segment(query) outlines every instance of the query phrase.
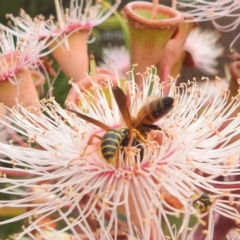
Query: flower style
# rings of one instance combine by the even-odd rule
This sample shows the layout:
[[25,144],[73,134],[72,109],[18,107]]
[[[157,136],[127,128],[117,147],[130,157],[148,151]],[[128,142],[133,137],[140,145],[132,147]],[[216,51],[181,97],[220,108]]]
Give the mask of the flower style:
[[112,70],[115,68],[117,73],[119,77],[124,76],[126,76],[126,74],[130,69],[130,58],[128,50],[123,46],[120,47],[116,46],[113,47],[111,46],[108,47],[103,49],[102,57],[103,61],[103,62],[98,65],[101,67],[107,69]]
[[[4,153],[11,161],[1,158],[0,162],[13,166],[11,170],[27,174],[25,178],[17,178],[2,174],[1,183],[6,187],[0,188],[0,193],[5,194],[8,200],[0,200],[0,207],[24,207],[29,211],[0,223],[5,224],[26,219],[22,231],[15,235],[15,239],[21,239],[25,236],[32,238],[39,236],[44,239],[57,239],[58,235],[64,232],[73,235],[75,239],[80,239],[83,234],[89,239],[108,239],[110,233],[114,240],[123,232],[129,231],[129,236],[134,237],[137,228],[142,239],[167,239],[166,234],[173,239],[178,239],[169,219],[185,212],[187,218],[194,213],[200,219],[208,213],[198,215],[191,198],[194,193],[206,192],[213,199],[211,209],[234,220],[239,220],[240,214],[234,207],[239,196],[233,192],[239,184],[226,178],[239,174],[239,157],[240,139],[228,144],[232,137],[240,134],[240,116],[228,117],[239,108],[239,95],[232,99],[231,103],[227,105],[228,91],[216,84],[215,93],[211,103],[200,113],[201,109],[211,96],[207,93],[208,82],[205,78],[205,87],[199,87],[196,82],[188,82],[177,87],[172,79],[169,95],[175,99],[174,109],[155,123],[160,129],[147,134],[146,143],[120,148],[112,162],[107,162],[100,153],[100,140],[96,139],[90,144],[88,139],[94,135],[101,135],[105,133],[101,128],[76,116],[60,107],[53,98],[41,102],[42,115],[35,115],[22,108],[20,113],[10,108],[11,117],[4,117],[15,125],[11,126],[22,135],[28,138],[29,148],[0,143],[0,153]],[[115,129],[125,126],[112,93],[112,83],[109,78],[103,85],[92,82],[91,90],[77,89],[81,105],[78,107],[71,102],[67,102],[68,106]],[[157,69],[149,70],[148,75],[143,77],[143,92],[138,91],[136,85],[129,82],[117,82],[125,92],[131,115],[135,116],[149,95],[151,100],[155,95],[162,96],[163,86],[155,73]],[[188,221],[183,221],[180,236],[188,236]],[[209,211],[209,225],[206,229],[212,230],[212,219],[213,211]],[[120,213],[125,216],[124,224],[119,218]],[[223,129],[219,128],[225,122],[230,123]],[[0,171],[4,173],[8,168],[1,167]],[[133,83],[135,75],[131,71]],[[50,229],[46,235],[45,229]],[[118,157],[118,166],[115,164]]]
[[194,28],[190,33],[184,45],[184,50],[190,54],[192,60],[195,67],[207,74],[215,75],[217,72],[216,67],[217,63],[216,59],[222,55],[224,50],[222,46],[218,44],[217,43],[218,40],[220,36],[216,31],[204,30],[206,31],[199,29],[201,28]]

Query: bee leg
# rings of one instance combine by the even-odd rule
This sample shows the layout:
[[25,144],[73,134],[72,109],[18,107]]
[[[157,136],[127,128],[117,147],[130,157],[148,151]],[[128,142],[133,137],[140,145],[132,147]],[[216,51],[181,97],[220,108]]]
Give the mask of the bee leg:
[[200,213],[203,213],[207,211],[207,207],[204,205],[200,205],[199,208]]
[[135,132],[135,133],[140,141],[144,143],[147,143],[147,141],[138,130],[134,129],[130,130],[134,132]]
[[139,140],[144,143],[147,143],[147,141],[137,129],[131,129],[131,130],[128,136],[129,140],[128,145],[128,147],[131,147],[133,143],[134,137],[135,137],[134,135],[135,133],[138,139]]
[[128,136],[129,142],[128,140],[128,145],[126,146],[131,147],[132,146],[134,138],[134,131],[130,131],[130,132]]
[[[87,144],[83,149],[83,151],[80,157],[82,157],[85,153],[89,145],[91,145],[94,139],[94,138],[98,138],[98,139],[102,140],[102,137],[101,137],[97,135],[93,135],[89,137]],[[69,168],[72,163],[73,162],[78,160],[78,158],[72,160],[68,163],[67,168]]]
[[81,155],[82,157],[84,155],[89,145],[91,145],[94,139],[94,138],[98,138],[98,139],[102,140],[102,137],[101,137],[97,135],[93,135],[89,137],[87,144],[83,149],[83,151]]

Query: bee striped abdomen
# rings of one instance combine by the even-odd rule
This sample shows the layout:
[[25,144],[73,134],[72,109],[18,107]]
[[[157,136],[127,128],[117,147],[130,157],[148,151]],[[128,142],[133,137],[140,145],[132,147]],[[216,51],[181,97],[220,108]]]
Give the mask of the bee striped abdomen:
[[101,147],[101,151],[103,156],[107,161],[112,159],[115,156],[116,152],[120,145],[122,141],[122,136],[118,130],[115,130],[113,129],[106,132],[102,139]]

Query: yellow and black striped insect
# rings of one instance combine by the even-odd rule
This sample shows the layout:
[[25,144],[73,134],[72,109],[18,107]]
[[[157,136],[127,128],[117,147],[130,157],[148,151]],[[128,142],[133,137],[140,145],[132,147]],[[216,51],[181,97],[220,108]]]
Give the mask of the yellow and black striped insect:
[[101,152],[103,156],[108,162],[112,160],[120,146],[123,142],[128,136],[130,132],[131,131],[127,128],[121,128],[117,130],[115,129],[111,129],[106,132],[102,138],[101,147]]
[[[102,140],[101,145],[101,152],[103,156],[107,162],[111,162],[116,155],[117,150],[122,146],[130,146],[139,144],[141,142],[146,142],[145,134],[152,129],[155,130],[159,130],[160,128],[153,124],[172,109],[174,100],[173,98],[169,97],[162,98],[158,97],[154,100],[148,101],[143,106],[138,113],[136,119],[132,120],[127,104],[127,98],[125,94],[122,89],[117,86],[113,86],[112,90],[115,100],[122,115],[124,121],[127,127],[122,128],[118,129],[113,129],[101,122],[97,120],[76,111],[68,109],[68,111],[75,113],[79,117],[98,126],[107,132],[101,137],[94,135],[88,140],[87,146],[92,143],[94,136]],[[118,158],[115,163],[118,167]]]
[[132,135],[135,133],[138,140],[142,142],[146,142],[146,133],[152,130],[161,130],[158,126],[153,124],[169,112],[173,107],[174,99],[171,97],[160,97],[156,95],[146,98],[145,102],[135,117],[136,118],[131,117],[128,109],[126,96],[122,89],[117,86],[112,87],[113,94],[118,106],[124,120],[128,129],[130,129],[129,142],[130,140],[130,146],[134,138]]
[[116,153],[119,148],[121,144],[125,139],[129,135],[130,131],[128,128],[113,129],[101,122],[88,116],[73,110],[69,109],[67,110],[74,113],[77,115],[77,116],[86,121],[92,123],[106,131],[103,137],[97,136],[99,135],[94,135],[89,138],[87,145],[84,151],[85,152],[87,148],[92,142],[94,138],[95,137],[101,139],[101,152],[104,158],[107,162],[111,162],[114,157],[115,157]]
[[[212,204],[212,202],[208,194],[204,193],[203,192],[200,196],[196,194],[195,194],[191,197],[194,199],[193,204],[194,206],[195,204],[195,207],[201,214],[208,211],[210,208]],[[197,199],[196,197],[197,195]]]

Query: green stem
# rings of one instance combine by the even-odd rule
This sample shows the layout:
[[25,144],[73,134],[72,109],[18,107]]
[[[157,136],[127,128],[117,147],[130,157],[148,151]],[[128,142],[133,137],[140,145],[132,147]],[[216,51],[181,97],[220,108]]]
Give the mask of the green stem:
[[[125,19],[122,17],[118,11],[114,11],[114,13],[113,13],[116,18],[120,24],[121,27],[124,35],[125,46],[126,46],[129,51],[130,47],[130,36],[128,26],[126,23]],[[108,8],[112,6],[108,3],[109,2],[104,1],[101,3],[106,7]]]

